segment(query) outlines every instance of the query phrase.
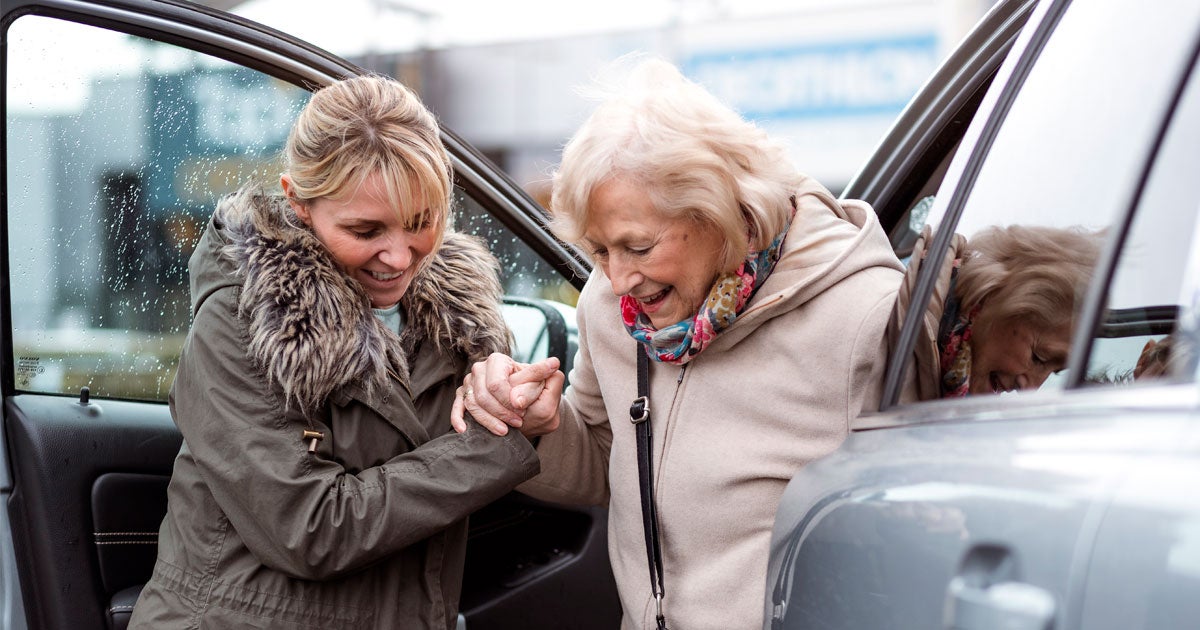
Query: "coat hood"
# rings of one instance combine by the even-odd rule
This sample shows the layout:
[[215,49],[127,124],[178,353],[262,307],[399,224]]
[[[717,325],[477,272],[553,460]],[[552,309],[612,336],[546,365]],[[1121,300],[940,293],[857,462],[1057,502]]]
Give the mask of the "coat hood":
[[780,259],[745,311],[714,345],[734,344],[774,317],[798,307],[852,275],[873,269],[900,271],[904,269],[894,252],[872,207],[865,202],[854,200],[837,200],[822,184],[805,176],[796,194],[797,211],[785,239]]
[[287,402],[308,411],[318,408],[334,390],[356,382],[370,392],[394,376],[408,384],[408,355],[423,341],[435,344],[441,352],[461,355],[470,361],[481,360],[493,352],[508,352],[508,333],[500,309],[501,294],[497,261],[477,238],[448,231],[440,248],[416,277],[400,302],[407,320],[401,336],[386,328],[372,313],[368,295],[358,282],[341,272],[317,237],[299,221],[289,206],[280,198],[245,190],[222,199],[189,262],[193,316],[213,292],[231,286],[238,288],[238,309],[247,326],[247,351],[258,370],[283,389]]

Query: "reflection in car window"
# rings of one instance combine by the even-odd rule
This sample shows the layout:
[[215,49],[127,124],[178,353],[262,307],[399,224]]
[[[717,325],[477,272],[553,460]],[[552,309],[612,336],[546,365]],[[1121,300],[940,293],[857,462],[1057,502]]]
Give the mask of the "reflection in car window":
[[[1139,15],[1124,21],[1096,20],[1096,14],[1108,10],[1093,3],[1076,3],[1066,12],[1010,105],[984,155],[973,145],[971,155],[958,154],[952,169],[961,169],[969,158],[980,162],[965,199],[950,199],[952,190],[940,189],[929,213],[925,239],[917,243],[899,304],[905,308],[920,268],[938,277],[931,301],[898,313],[897,318],[922,317],[919,338],[907,361],[907,378],[900,393],[902,402],[945,397],[947,384],[976,393],[1029,388],[1061,388],[1066,379],[1050,373],[1063,366],[1073,350],[1068,344],[1100,250],[1130,201],[1121,194],[1141,172],[1151,150],[1163,103],[1177,87],[1177,78],[1153,51],[1119,51],[1105,44],[1094,26],[1104,24],[1113,40],[1121,39],[1125,30],[1161,28],[1151,16]],[[1043,255],[1052,270],[1054,257],[1068,262],[1045,280],[1060,287],[1053,318],[1033,326],[1028,318],[997,322],[990,328],[1004,337],[984,337],[974,317],[987,319],[988,312],[1019,313],[1022,301],[1037,295],[1015,285],[1008,294],[996,294],[962,312],[946,315],[960,279],[955,262],[965,270],[975,263],[980,238],[994,241],[990,258],[1010,257],[1009,272],[1027,266],[1033,254]],[[937,229],[950,229],[957,235],[949,252],[923,253]],[[962,200],[964,204],[955,224],[945,226],[942,214]],[[1116,95],[1111,88],[1114,79],[1132,87]],[[986,348],[1001,340],[1004,356],[997,357]],[[1016,282],[1016,277],[999,274],[1000,284]],[[987,123],[986,116],[978,116],[972,127]],[[1012,237],[1006,245],[999,244],[1005,231]],[[991,137],[986,134],[968,132],[968,137]],[[964,178],[976,171],[961,171]]]
[[[1067,365],[1075,318],[1102,248],[1104,234],[1082,228],[1061,228],[1033,225],[992,226],[966,238],[956,234],[940,264],[933,269],[937,274],[934,296],[925,309],[905,401],[951,398],[1037,389]],[[931,266],[932,259],[925,254],[930,232],[927,228],[915,246],[902,299],[911,293],[911,283],[922,267]]]
[[1191,302],[1186,289],[1197,281],[1186,274],[1196,273],[1197,209],[1200,203],[1195,186],[1195,154],[1200,142],[1200,77],[1192,76],[1167,131],[1122,248],[1108,293],[1106,312],[1095,333],[1088,360],[1084,384],[1126,384],[1156,380],[1191,380],[1195,375],[1190,365],[1195,359],[1190,331],[1177,330],[1183,307]]
[[[190,321],[187,262],[217,199],[250,181],[277,188],[280,152],[291,124],[310,95],[307,90],[228,62],[167,44],[43,16],[23,16],[8,29],[7,134],[9,257],[16,390],[77,395],[86,385],[93,396],[165,401]],[[456,200],[459,228],[482,237],[501,259],[501,273],[508,293],[574,304],[577,293],[563,278],[460,189]]]

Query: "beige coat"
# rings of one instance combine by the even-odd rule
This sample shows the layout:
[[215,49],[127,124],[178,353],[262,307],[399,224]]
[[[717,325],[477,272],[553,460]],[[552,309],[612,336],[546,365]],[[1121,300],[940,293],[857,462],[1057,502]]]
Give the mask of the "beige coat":
[[[901,268],[869,205],[853,202],[840,204],[817,182],[808,179],[797,195],[798,210],[777,267],[737,322],[685,368],[652,362],[650,371],[655,487],[665,564],[665,611],[669,627],[679,630],[761,628],[769,539],[777,504],[787,482],[802,466],[836,448],[847,434],[850,420],[878,402],[885,363],[884,333],[901,278]],[[634,430],[627,411],[636,394],[635,342],[624,330],[609,280],[597,271],[583,289],[578,310],[580,350],[562,408],[562,427],[538,443],[543,473],[519,488],[546,500],[608,504],[610,554],[624,611],[623,628],[653,628],[654,616],[641,516]]]

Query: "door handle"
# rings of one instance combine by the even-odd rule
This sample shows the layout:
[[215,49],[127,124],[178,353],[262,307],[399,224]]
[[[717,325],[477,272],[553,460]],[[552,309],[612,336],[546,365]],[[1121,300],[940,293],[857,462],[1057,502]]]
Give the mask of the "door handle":
[[994,545],[980,545],[971,549],[964,561],[958,575],[952,579],[947,589],[944,622],[948,630],[1053,630],[1057,606],[1055,598],[1048,590],[1019,580],[1015,559],[1008,549]]

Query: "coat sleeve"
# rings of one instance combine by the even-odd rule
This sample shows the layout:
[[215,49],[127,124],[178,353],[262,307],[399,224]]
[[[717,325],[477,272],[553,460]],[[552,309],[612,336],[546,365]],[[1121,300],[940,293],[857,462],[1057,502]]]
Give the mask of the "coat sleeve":
[[248,362],[241,326],[228,299],[208,299],[197,313],[172,392],[172,411],[205,486],[237,534],[262,564],[296,578],[321,580],[359,569],[439,532],[537,473],[539,460],[528,441],[516,431],[499,438],[478,427],[464,434],[446,433],[380,465],[351,474],[337,462],[309,455],[300,434],[306,425],[294,410],[289,412],[279,394]]
[[866,310],[853,336],[848,364],[845,409],[847,428],[852,428],[853,420],[863,413],[877,411],[881,402],[888,355],[889,341],[887,333],[897,295],[894,289],[897,273],[889,269],[873,269],[860,274],[877,280],[874,286],[864,287],[860,295],[865,296],[877,295],[873,303],[863,303]]
[[577,317],[579,336],[579,348],[570,377],[570,386],[564,394],[560,408],[561,423],[558,430],[540,438],[537,451],[541,462],[541,474],[522,485],[517,490],[539,499],[562,503],[606,505],[609,497],[608,470],[612,439],[612,430],[592,359],[587,317],[592,308],[591,292],[597,290],[593,281],[589,281],[581,296]]

